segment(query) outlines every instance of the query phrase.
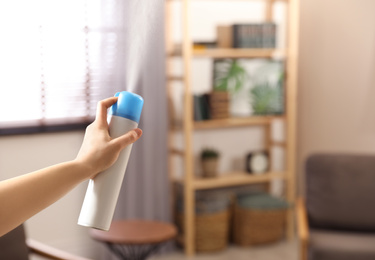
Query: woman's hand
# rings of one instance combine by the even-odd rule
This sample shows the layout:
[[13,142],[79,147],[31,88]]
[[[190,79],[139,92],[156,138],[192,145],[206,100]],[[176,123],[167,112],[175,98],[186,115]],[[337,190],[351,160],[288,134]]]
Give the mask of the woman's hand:
[[76,161],[80,162],[88,171],[88,178],[93,178],[99,173],[110,167],[117,159],[121,151],[127,146],[138,140],[142,134],[142,130],[138,128],[130,131],[122,136],[113,139],[109,136],[107,118],[107,109],[117,102],[117,97],[113,97],[101,101],[98,103],[96,117],[95,121],[87,127],[84,139],[80,150],[77,156]]

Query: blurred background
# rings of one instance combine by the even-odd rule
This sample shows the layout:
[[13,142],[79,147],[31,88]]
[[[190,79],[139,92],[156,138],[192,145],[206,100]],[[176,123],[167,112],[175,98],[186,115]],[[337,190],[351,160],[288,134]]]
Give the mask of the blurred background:
[[[136,86],[131,90],[145,97],[145,108],[140,126],[146,135],[134,147],[115,218],[143,218],[171,221],[170,188],[168,183],[167,140],[168,113],[165,71],[164,1],[153,0],[147,5],[138,1],[97,0],[93,1],[13,1],[1,1],[0,6],[0,180],[6,179],[75,158],[83,138],[85,126],[92,121],[97,101],[120,90],[129,90],[131,84]],[[331,153],[374,154],[375,144],[375,120],[373,116],[375,89],[375,2],[371,0],[336,0],[326,1],[300,0],[299,12],[296,147],[295,165],[296,173],[295,191],[298,197],[305,195],[305,161],[309,155],[320,152]],[[88,183],[82,183],[61,200],[28,220],[26,226],[27,236],[69,252],[95,259],[109,259],[109,253],[104,244],[91,240],[87,229],[76,224],[86,189]],[[215,41],[217,24],[259,22],[263,20],[264,1],[191,1],[191,36],[194,41],[205,42]],[[245,153],[263,148],[264,134],[260,126],[249,129],[217,129],[213,133],[199,132],[194,135],[193,150],[195,160],[203,147],[216,147],[224,158],[220,163],[219,171],[241,168],[245,162]],[[194,94],[201,94],[212,89],[212,59],[201,58],[192,62],[192,90]],[[277,47],[281,49],[286,46],[285,31],[285,1],[275,1],[274,10],[278,41]],[[172,17],[175,42],[181,42],[183,33],[181,22],[181,2],[175,1],[172,8],[178,14]],[[274,167],[282,170],[284,153],[275,151]],[[178,90],[174,97],[175,109],[179,114],[182,110],[182,95]],[[274,181],[273,194],[283,194],[283,182]],[[177,74],[182,73],[182,58],[173,61],[173,69]],[[285,246],[295,258],[298,248],[293,244]],[[176,135],[176,143],[183,145],[183,135]],[[180,172],[183,166],[178,160],[174,165]],[[275,259],[266,255],[264,259]],[[284,134],[276,131],[275,136]]]

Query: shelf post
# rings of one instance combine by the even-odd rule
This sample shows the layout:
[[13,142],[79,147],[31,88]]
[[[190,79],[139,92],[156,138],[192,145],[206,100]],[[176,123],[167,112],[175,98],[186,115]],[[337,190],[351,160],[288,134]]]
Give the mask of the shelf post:
[[[270,120],[270,122],[266,125],[265,126],[265,132],[264,130],[265,136],[265,143],[266,151],[268,152],[268,156],[269,166],[268,171],[271,172],[274,170],[273,167],[273,156],[272,152],[273,148],[272,139],[272,127],[271,129],[272,120]],[[271,180],[265,184],[265,189],[270,193],[272,189],[272,180]]]
[[[299,0],[289,0],[287,11],[288,23],[287,46],[288,46],[287,53],[287,66],[286,89],[287,100],[286,105],[286,139],[286,168],[287,180],[286,193],[288,201],[294,205],[295,199],[295,183],[296,173],[295,175],[296,162],[295,158],[296,154],[296,131],[297,109],[297,85],[298,77],[297,73],[298,65],[298,49],[299,27]],[[294,211],[292,208],[288,213],[287,238],[291,240],[294,236]]]
[[193,155],[192,142],[193,120],[193,109],[191,87],[191,69],[192,47],[192,42],[190,34],[190,26],[189,22],[190,14],[190,7],[189,0],[183,0],[182,5],[182,24],[183,36],[182,49],[184,72],[184,110],[183,114],[184,120],[183,119],[184,125],[183,126],[185,151],[184,158],[184,172],[185,176],[184,197],[184,208],[185,232],[184,236],[185,240],[185,254],[190,256],[195,253],[195,247],[194,243],[195,231],[194,225],[195,219],[194,212],[195,214],[195,193],[193,185]]
[[275,0],[266,0],[265,3],[265,18],[266,22],[272,22],[273,20],[273,5]]
[[[166,52],[165,61],[165,65],[166,71],[165,69],[166,76],[170,74],[172,70],[171,57],[167,57],[173,47],[172,32],[172,26],[171,17],[172,13],[171,6],[171,1],[164,1],[165,23],[165,28],[164,32],[165,40],[165,48]],[[171,86],[172,82],[166,80],[166,89],[168,104],[168,132],[167,147],[173,147],[173,138],[174,132],[172,128],[173,120],[173,106],[172,101]],[[173,181],[173,174],[174,170],[173,163],[173,157],[168,154],[168,175],[170,191],[170,200],[171,218],[174,222],[175,218],[174,210],[175,200],[175,195]]]

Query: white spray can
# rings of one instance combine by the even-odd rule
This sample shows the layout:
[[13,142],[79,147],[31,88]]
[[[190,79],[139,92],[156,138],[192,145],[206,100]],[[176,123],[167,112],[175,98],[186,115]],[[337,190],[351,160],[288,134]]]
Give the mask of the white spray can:
[[[99,174],[95,178],[90,180],[80,214],[78,221],[79,225],[91,227],[103,230],[109,230],[117,202],[132,146],[133,145],[129,145],[121,152],[117,160],[110,168]],[[109,109],[108,114],[109,133],[112,138],[118,137],[133,129],[137,128],[139,121],[144,101],[142,97],[133,93],[125,91],[115,94],[118,98],[118,102]]]

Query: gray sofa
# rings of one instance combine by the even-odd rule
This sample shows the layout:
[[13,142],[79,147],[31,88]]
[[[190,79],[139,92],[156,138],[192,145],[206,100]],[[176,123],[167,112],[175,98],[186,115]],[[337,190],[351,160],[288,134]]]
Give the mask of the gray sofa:
[[309,157],[306,162],[306,198],[297,200],[297,216],[301,249],[301,258],[312,260],[375,260],[375,155],[322,154],[316,154]]
[[24,229],[24,225],[21,225],[16,228],[8,233],[0,237],[0,260],[28,260],[30,255],[34,255],[39,257],[43,257],[43,259],[64,260],[91,260],[86,258],[73,255],[69,253],[49,246],[41,243],[32,239],[27,239],[25,233]]

